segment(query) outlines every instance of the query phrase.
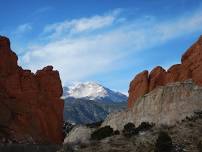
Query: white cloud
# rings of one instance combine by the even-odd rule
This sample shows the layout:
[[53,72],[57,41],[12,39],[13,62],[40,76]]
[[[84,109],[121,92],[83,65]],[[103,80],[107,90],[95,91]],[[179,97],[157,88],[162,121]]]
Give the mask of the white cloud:
[[90,37],[83,39],[84,38],[78,39],[72,39],[74,40],[67,39],[50,43],[44,46],[35,47],[33,50],[25,54],[21,59],[21,63],[35,71],[40,68],[49,64],[53,64],[55,68],[59,70],[64,83],[66,82],[73,81],[81,80],[86,77],[93,74],[109,70],[110,69],[109,65],[113,65],[113,63],[120,58],[120,54],[116,54],[116,51],[122,51],[118,49],[109,43],[113,44],[114,39],[110,40],[105,36],[98,36],[96,37]]
[[[45,32],[51,32],[44,37],[56,37],[43,45],[36,45],[28,50],[31,50],[20,58],[20,63],[24,66],[33,70],[39,69],[50,64],[60,71],[63,84],[75,81],[81,81],[90,76],[118,68],[116,63],[123,61],[127,62],[127,57],[132,54],[135,60],[135,52],[141,51],[148,48],[161,44],[175,38],[201,30],[202,20],[202,11],[198,11],[188,16],[182,16],[174,19],[160,20],[139,19],[131,21],[127,20],[115,27],[115,21],[121,19],[115,12],[102,16],[98,15],[88,18],[75,19],[71,21],[65,21],[62,23],[56,23],[45,28]],[[110,25],[112,27],[103,32],[98,30],[96,34],[92,32],[84,36],[81,31],[101,29],[105,28]],[[73,31],[77,33],[72,34],[65,31]]]
[[183,16],[179,18],[170,21],[166,21],[160,24],[155,26],[154,28],[154,32],[156,32],[158,36],[158,39],[165,41],[174,37],[180,36],[185,34],[189,34],[196,31],[201,30],[202,30],[202,25],[201,27],[202,21],[202,11],[200,10],[198,11],[195,12],[195,13],[188,16]]
[[[87,31],[91,31],[99,29],[110,26],[111,25],[116,21],[118,15],[121,11],[121,9],[117,9],[112,12],[104,15],[97,15],[90,17],[86,18],[88,17],[80,18],[81,19],[66,20],[62,22],[56,23],[49,25],[46,26],[43,33],[44,33],[44,35],[48,34],[49,36],[47,37],[51,38],[55,38],[60,37],[65,34],[73,34]],[[123,20],[122,18],[121,20]]]
[[14,33],[17,34],[22,34],[31,30],[32,30],[32,28],[31,24],[27,23],[21,25],[19,25]]

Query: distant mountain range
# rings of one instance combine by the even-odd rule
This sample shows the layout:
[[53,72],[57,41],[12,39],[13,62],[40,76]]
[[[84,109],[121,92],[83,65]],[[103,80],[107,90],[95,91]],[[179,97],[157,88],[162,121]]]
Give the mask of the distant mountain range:
[[80,83],[70,87],[64,87],[63,94],[63,99],[69,98],[70,97],[78,99],[84,99],[97,101],[101,102],[120,102],[127,101],[127,96],[119,92],[116,92],[109,89],[101,85],[94,82],[88,82],[84,83]]
[[72,123],[82,124],[91,123],[103,120],[109,113],[113,112],[118,111],[126,107],[127,96],[119,92],[116,92],[109,89],[101,85],[94,82],[85,82],[87,83],[82,83],[69,87],[64,87],[63,90],[63,97],[61,97],[65,100],[64,115],[64,119],[67,121],[74,122]]

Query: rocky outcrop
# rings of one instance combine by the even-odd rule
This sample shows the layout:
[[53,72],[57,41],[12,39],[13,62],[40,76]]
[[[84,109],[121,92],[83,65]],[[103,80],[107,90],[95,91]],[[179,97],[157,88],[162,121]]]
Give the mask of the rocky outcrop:
[[[201,152],[202,146],[202,133],[201,129],[202,123],[202,113],[196,113],[195,115],[184,120],[171,127],[164,126],[154,126],[150,129],[146,130],[142,130],[141,132],[137,133],[137,132],[132,135],[128,136],[125,134],[121,134],[108,137],[98,141],[92,140],[88,143],[84,144],[83,143],[71,144],[65,144],[58,152],[70,151],[83,152],[169,152]],[[132,130],[130,127],[130,131]]]
[[86,127],[87,126],[77,126],[74,128],[69,132],[64,140],[63,144],[72,143],[72,144],[75,143],[73,144],[80,143],[89,143],[91,137],[91,133],[92,133],[94,129]]
[[181,62],[181,64],[177,64],[170,67],[167,71],[160,67],[159,66],[155,68],[149,73],[148,71],[144,71],[136,76],[131,82],[130,85],[128,103],[128,107],[131,108],[136,100],[140,97],[148,93],[157,87],[166,85],[173,82],[178,82],[186,80],[191,79],[198,85],[202,86],[202,36],[201,36],[198,41],[194,44],[186,51],[182,57]]
[[136,76],[134,80],[132,80],[131,84],[130,82],[129,94],[128,103],[128,107],[132,107],[133,103],[134,102],[130,102],[138,98],[139,97],[143,96],[144,94],[148,93],[149,89],[148,73],[148,71],[144,71],[142,72],[137,75]]
[[62,88],[60,79],[58,71],[54,71],[52,66],[48,66],[38,71],[34,74],[29,70],[24,70],[16,64],[18,59],[16,55],[10,48],[10,41],[5,37],[0,37],[0,142],[5,142],[9,140],[13,142],[22,143],[53,143],[57,144],[62,143],[63,139],[62,129],[63,123],[63,110],[64,106],[63,102],[60,98],[62,95]]
[[202,88],[192,82],[192,79],[184,82],[178,82],[163,86],[157,88],[142,97],[137,99],[137,100],[134,104],[134,106],[126,111],[119,112],[110,114],[105,120],[102,126],[107,126],[107,125],[111,126],[115,130],[122,130],[125,124],[129,122],[134,123],[136,127],[142,123],[140,122],[149,122],[154,123],[158,126],[162,125],[173,125],[189,116],[193,115],[195,111],[196,112],[202,111]]

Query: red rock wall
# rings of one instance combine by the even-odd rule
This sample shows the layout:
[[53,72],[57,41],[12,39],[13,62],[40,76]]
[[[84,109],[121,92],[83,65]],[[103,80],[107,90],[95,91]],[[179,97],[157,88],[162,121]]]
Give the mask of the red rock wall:
[[0,37],[0,143],[8,139],[18,143],[51,143],[58,144],[62,143],[63,139],[62,127],[63,125],[63,115],[64,103],[60,98],[62,94],[62,88],[60,79],[58,71],[54,71],[52,66],[48,66],[43,69],[38,71],[34,74],[29,70],[24,70],[17,65],[17,57],[15,53],[11,51],[10,46],[10,40],[4,37]]
[[146,94],[156,88],[156,87],[165,85],[173,82],[182,81],[186,80],[191,79],[198,85],[202,86],[202,36],[201,36],[198,41],[189,48],[184,54],[181,59],[181,64],[177,64],[170,67],[167,71],[161,67],[159,66],[155,68],[149,73],[148,71],[144,71],[139,74],[135,76],[135,78],[131,81],[129,90],[128,107],[132,107],[133,103],[140,97]]

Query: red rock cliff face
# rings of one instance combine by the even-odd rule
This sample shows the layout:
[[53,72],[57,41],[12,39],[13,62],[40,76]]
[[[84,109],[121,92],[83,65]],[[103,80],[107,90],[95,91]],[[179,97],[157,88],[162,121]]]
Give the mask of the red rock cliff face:
[[140,97],[146,94],[156,88],[156,87],[165,85],[169,83],[191,79],[198,85],[202,86],[202,36],[201,36],[198,41],[189,48],[184,54],[181,59],[181,64],[177,64],[170,67],[167,71],[163,69],[163,68],[159,66],[155,68],[149,73],[148,71],[144,71],[136,76],[131,82],[130,85],[129,92],[128,107],[130,108],[132,107],[134,102]]
[[29,70],[24,70],[17,65],[17,57],[15,53],[11,51],[9,39],[4,37],[0,37],[0,143],[2,139],[5,143],[5,139],[9,139],[19,143],[19,142],[40,143],[51,143],[58,144],[62,143],[63,137],[62,131],[63,121],[63,115],[64,103],[60,98],[62,94],[62,88],[60,79],[58,71],[54,71],[52,66],[48,66],[43,69],[38,71],[34,74]]

